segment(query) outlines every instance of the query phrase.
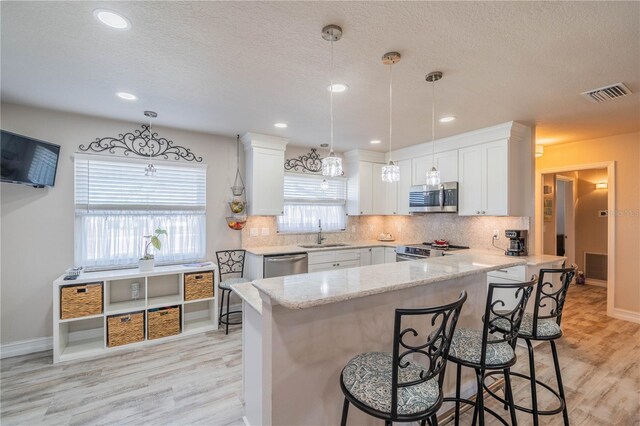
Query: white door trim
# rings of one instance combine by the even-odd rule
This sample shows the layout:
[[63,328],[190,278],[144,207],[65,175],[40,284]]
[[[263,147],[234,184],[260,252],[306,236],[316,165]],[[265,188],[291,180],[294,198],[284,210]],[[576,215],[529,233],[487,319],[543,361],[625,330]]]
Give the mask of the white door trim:
[[542,178],[544,174],[559,173],[592,169],[607,168],[608,196],[608,250],[607,312],[608,316],[615,317],[620,319],[629,320],[628,316],[616,315],[617,310],[614,308],[616,279],[615,278],[615,241],[616,219],[616,172],[616,161],[601,162],[569,165],[545,169],[536,169],[535,174],[535,213],[534,217],[535,227],[535,248],[536,254],[542,254],[543,244],[542,222],[543,218],[542,187],[543,185]]

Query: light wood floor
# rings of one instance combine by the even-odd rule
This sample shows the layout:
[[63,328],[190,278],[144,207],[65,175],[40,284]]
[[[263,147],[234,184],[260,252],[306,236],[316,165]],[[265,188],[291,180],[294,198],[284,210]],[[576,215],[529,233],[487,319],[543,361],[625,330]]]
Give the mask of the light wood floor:
[[[235,326],[227,337],[221,332],[212,332],[134,351],[120,353],[95,360],[52,365],[52,355],[50,351],[2,360],[0,378],[0,421],[2,425],[122,424],[223,425],[242,426],[240,326]],[[565,336],[557,342],[572,425],[640,425],[640,326],[606,317],[606,289],[587,286],[573,286],[568,297],[563,325]],[[548,343],[536,349],[538,377],[548,383],[555,384],[552,360]],[[528,382],[521,381],[514,383],[517,400],[528,400]],[[517,371],[528,371],[526,352],[519,349]],[[541,419],[544,425],[562,425],[561,416]],[[530,417],[519,412],[519,424],[531,425]],[[489,406],[503,414],[500,404],[489,402]],[[461,424],[470,424],[470,415],[466,414]],[[542,405],[551,400],[542,394]],[[498,423],[487,418],[487,425]]]

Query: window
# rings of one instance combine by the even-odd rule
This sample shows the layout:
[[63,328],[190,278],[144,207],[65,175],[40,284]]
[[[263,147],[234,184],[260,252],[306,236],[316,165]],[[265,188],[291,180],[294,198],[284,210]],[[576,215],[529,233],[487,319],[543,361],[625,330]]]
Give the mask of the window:
[[284,183],[284,214],[277,219],[278,232],[317,232],[319,220],[321,221],[323,230],[328,231],[344,230],[346,225],[346,214],[345,210],[346,198],[346,178],[326,178],[329,185],[327,190],[321,189],[322,176],[315,175],[285,174]]
[[75,154],[75,264],[90,268],[135,265],[144,252],[144,235],[150,235],[157,227],[166,228],[168,235],[162,237],[162,249],[154,253],[157,262],[166,263],[199,260],[206,257],[206,165],[183,165],[153,160],[158,172],[154,177],[145,176],[145,167],[148,161],[137,159],[109,158],[89,155]]

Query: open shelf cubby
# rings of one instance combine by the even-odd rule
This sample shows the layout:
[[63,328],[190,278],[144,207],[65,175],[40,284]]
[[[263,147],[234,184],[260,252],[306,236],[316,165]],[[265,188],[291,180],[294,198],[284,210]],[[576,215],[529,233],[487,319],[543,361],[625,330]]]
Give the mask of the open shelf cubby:
[[184,326],[183,328],[184,332],[194,332],[200,329],[210,328],[215,325],[217,320],[216,315],[216,304],[215,300],[208,300],[204,301],[201,301],[185,304],[183,313],[184,321]]
[[183,299],[182,293],[181,274],[171,274],[165,275],[151,276],[147,277],[147,307],[150,308],[160,307],[182,303]]
[[[129,311],[142,309],[145,307],[146,287],[145,277],[134,278],[106,281],[105,296],[105,310],[107,314],[124,313]],[[138,283],[138,295],[137,299],[133,299],[134,296],[132,286],[134,283]]]
[[[150,271],[140,271],[136,269],[126,269],[84,272],[72,283],[75,285],[102,284],[102,309],[88,309],[90,303],[96,304],[95,296],[91,302],[77,296],[75,300],[67,296],[64,300],[61,296],[62,288],[71,284],[61,276],[53,282],[53,341],[54,363],[92,357],[116,351],[140,347],[160,341],[177,338],[187,334],[194,334],[217,329],[218,324],[217,295],[218,274],[216,266],[211,262],[197,265],[178,265],[156,266]],[[120,345],[107,347],[108,317],[132,314],[144,311],[144,339]],[[201,274],[206,272],[213,272],[213,297],[190,301],[184,301],[184,282],[186,274]],[[162,308],[179,307],[180,315],[168,325],[172,327],[179,326],[170,333],[159,333],[163,337],[149,338],[147,333],[149,325],[149,314]],[[71,307],[82,313],[90,313],[82,317],[61,319],[61,314],[65,309],[69,311]],[[138,283],[137,299],[132,292],[133,283]],[[167,326],[161,321],[159,326],[164,332]]]
[[58,326],[60,329],[59,349],[60,357],[71,359],[93,353],[99,353],[104,350],[105,345],[104,318],[98,316],[97,318],[81,319],[76,321],[59,323]]

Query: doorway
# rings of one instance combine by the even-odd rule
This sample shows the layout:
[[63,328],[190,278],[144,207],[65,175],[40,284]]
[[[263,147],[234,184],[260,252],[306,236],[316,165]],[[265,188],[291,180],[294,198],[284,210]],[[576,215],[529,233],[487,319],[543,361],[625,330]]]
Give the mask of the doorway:
[[536,245],[538,253],[563,256],[567,257],[567,264],[575,264],[584,275],[586,285],[607,287],[607,313],[611,315],[613,308],[614,273],[613,266],[615,217],[608,214],[615,207],[614,176],[614,162],[601,164],[587,165],[550,170],[540,170],[536,172],[536,213]]

